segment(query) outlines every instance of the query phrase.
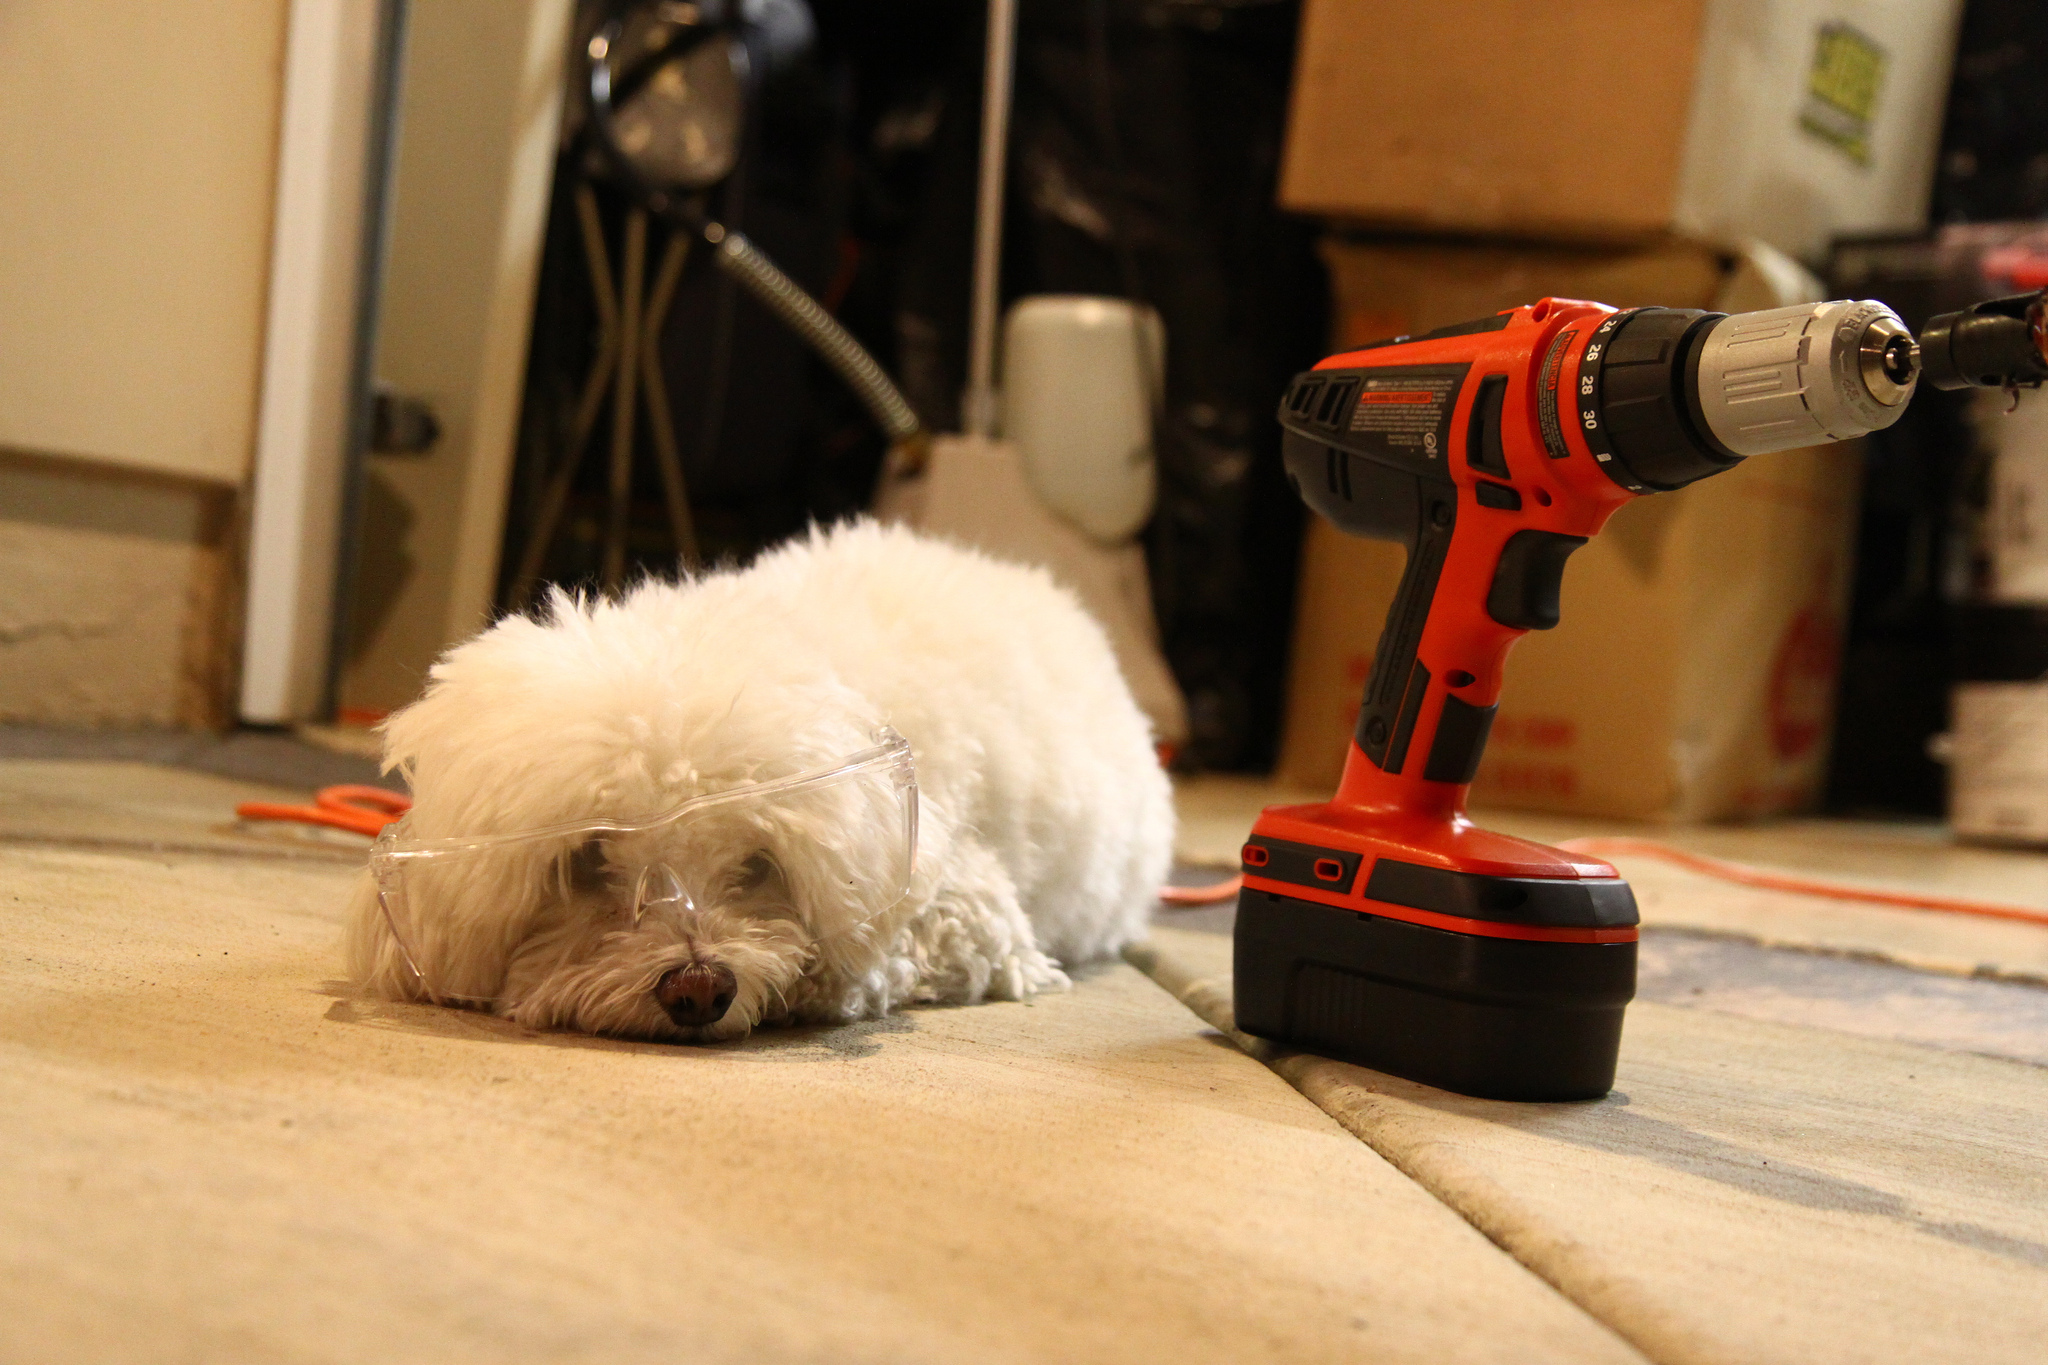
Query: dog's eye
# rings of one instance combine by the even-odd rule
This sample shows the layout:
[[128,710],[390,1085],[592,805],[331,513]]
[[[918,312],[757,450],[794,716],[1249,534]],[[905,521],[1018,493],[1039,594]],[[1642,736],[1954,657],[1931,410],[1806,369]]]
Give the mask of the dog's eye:
[[766,851],[757,851],[743,862],[738,871],[737,880],[739,889],[743,891],[757,891],[780,877],[780,868]]
[[601,839],[593,838],[585,841],[572,850],[566,861],[566,879],[571,891],[592,892],[606,888],[611,882],[605,845]]

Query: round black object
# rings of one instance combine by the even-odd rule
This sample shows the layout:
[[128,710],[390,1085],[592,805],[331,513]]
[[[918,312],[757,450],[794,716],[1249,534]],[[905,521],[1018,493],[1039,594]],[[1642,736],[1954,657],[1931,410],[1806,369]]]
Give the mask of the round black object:
[[1920,332],[1920,352],[1924,375],[1934,387],[1946,390],[2014,384],[2036,386],[2048,378],[2048,327],[2044,327],[2044,307],[2039,295],[2023,295],[1990,301],[1930,319]]
[[1697,399],[1697,359],[1707,331],[1726,315],[1698,310],[1654,308],[1636,310],[1622,323],[1599,360],[1599,405],[1614,463],[1622,466],[1616,477],[1625,474],[1647,488],[1666,492],[1733,467],[1742,458],[1714,439],[1701,414]]
[[1976,603],[1958,608],[1954,618],[1953,678],[1958,682],[2034,682],[2048,676],[2048,608],[2023,605]]

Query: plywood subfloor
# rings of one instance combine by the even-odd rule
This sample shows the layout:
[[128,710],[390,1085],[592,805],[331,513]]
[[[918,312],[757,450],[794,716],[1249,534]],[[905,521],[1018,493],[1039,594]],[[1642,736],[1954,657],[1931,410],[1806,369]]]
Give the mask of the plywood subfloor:
[[1656,1361],[1679,1362],[2035,1362],[2048,1332],[2048,1068],[1642,1001],[1630,1008],[1615,1093],[1593,1104],[1524,1105],[1467,1099],[1323,1057],[1289,1052],[1232,1031],[1228,938],[1159,928],[1150,947],[1130,955],[1213,1025],[1274,1068],[1374,1148]]
[[[1242,1048],[1228,1034],[1227,934],[1185,932],[1186,911],[1166,916],[1142,975],[1115,965],[1036,1005],[919,1011],[852,1029],[773,1033],[736,1048],[677,1048],[531,1033],[476,1014],[365,1001],[337,979],[338,909],[362,845],[237,828],[231,805],[287,790],[138,763],[0,762],[0,1152],[0,1360],[1111,1360],[2031,1361],[2048,1335],[2048,1068],[1966,1054],[2033,1055],[2039,989],[1764,946],[1870,932],[1864,921],[1773,937],[1716,882],[1681,891],[1691,913],[1650,934],[1645,1001],[1631,1008],[1618,1094],[1596,1105],[1515,1107],[1466,1100],[1327,1060]],[[1852,876],[1911,877],[1913,857],[1856,853],[1868,830],[1813,827],[1779,844],[1782,858]],[[1963,850],[1950,889],[2024,896],[2026,865],[1977,866]],[[1891,1037],[1851,1028],[1888,1010],[1903,1022]],[[1628,869],[1651,907],[1656,873]]]

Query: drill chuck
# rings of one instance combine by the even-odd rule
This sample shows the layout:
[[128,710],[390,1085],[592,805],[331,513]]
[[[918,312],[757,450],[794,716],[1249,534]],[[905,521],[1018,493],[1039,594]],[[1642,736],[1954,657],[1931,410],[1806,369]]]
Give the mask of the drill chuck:
[[1633,492],[1672,490],[1729,468],[1751,455],[1848,439],[1888,426],[1901,415],[1919,377],[1918,351],[1909,332],[1891,310],[1874,301],[1838,301],[1729,315],[1682,309],[1646,308],[1613,315],[1588,348],[1581,374],[1580,413],[1587,442],[1611,477]]
[[1901,416],[1919,375],[1918,353],[1908,329],[1890,309],[1872,300],[1803,305],[1732,315],[1714,324],[1702,338],[1693,377],[1697,404],[1712,435],[1728,451],[1744,456],[1847,440],[1891,425]]

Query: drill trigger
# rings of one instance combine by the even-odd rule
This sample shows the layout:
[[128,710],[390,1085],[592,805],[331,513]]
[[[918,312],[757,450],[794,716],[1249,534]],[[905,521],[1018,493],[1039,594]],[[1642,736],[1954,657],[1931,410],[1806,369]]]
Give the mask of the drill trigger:
[[1526,528],[1509,537],[1497,565],[1485,606],[1491,619],[1508,628],[1545,630],[1555,627],[1560,619],[1561,580],[1567,558],[1578,548],[1586,544],[1588,538]]

